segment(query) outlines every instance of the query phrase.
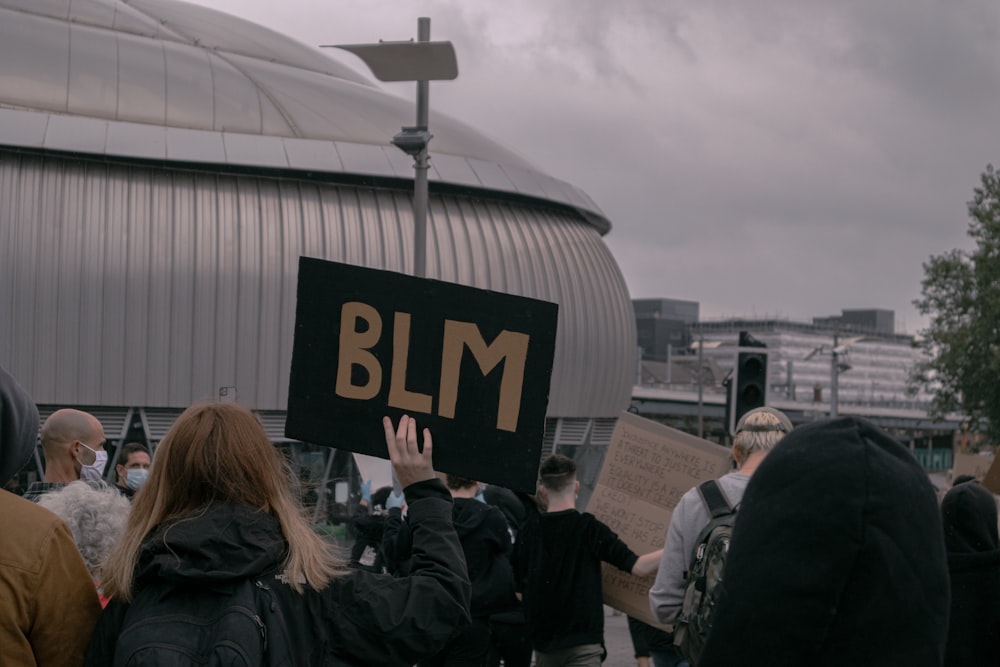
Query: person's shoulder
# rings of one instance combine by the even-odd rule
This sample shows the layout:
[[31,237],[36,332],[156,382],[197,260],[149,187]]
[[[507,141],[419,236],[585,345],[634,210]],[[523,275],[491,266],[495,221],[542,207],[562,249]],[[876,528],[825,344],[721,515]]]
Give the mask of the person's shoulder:
[[58,524],[62,522],[55,514],[34,502],[6,491],[0,491],[0,526],[4,525],[8,526],[23,525],[37,531],[41,527],[45,527]]
[[594,515],[588,512],[578,513],[578,522],[582,529],[586,531],[595,529],[610,532],[614,532],[612,528],[606,524]]
[[44,558],[54,536],[60,532],[64,533],[64,539],[72,543],[72,537],[65,523],[54,513],[35,503],[5,491],[0,491],[0,549],[6,554],[5,563],[13,565],[19,562],[32,570],[41,564],[36,559],[40,556]]
[[727,498],[731,504],[739,504],[750,480],[751,476],[737,471],[734,471],[718,479],[718,482]]

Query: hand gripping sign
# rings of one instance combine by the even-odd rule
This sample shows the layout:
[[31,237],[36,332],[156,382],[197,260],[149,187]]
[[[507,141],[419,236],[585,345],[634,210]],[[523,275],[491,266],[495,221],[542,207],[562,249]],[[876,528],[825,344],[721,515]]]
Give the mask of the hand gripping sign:
[[434,469],[533,493],[539,461],[554,353],[558,309],[557,304],[430,279],[303,257],[299,263],[298,294],[286,427],[286,437],[388,459],[381,418],[387,414],[395,421],[404,413],[416,418],[418,426],[430,428],[434,441]]

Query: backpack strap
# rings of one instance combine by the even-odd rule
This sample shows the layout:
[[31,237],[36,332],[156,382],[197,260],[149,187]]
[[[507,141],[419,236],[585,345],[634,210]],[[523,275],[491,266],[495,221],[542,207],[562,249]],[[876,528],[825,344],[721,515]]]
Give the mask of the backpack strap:
[[713,479],[704,482],[698,486],[699,493],[712,519],[716,519],[734,512],[733,508],[723,493],[717,481]]

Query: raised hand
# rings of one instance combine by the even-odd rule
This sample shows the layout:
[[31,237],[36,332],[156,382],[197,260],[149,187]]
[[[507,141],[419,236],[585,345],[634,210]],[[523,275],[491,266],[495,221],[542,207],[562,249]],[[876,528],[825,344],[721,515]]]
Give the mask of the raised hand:
[[423,429],[423,451],[421,452],[417,443],[417,431],[416,420],[405,415],[400,418],[398,427],[394,429],[390,418],[384,416],[383,420],[386,442],[391,461],[401,486],[404,488],[414,483],[434,478],[435,476],[432,464],[432,439],[429,429]]

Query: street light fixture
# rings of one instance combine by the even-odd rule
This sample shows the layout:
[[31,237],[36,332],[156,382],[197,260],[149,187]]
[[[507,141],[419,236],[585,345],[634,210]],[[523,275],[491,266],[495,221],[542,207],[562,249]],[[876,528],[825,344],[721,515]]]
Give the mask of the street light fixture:
[[[836,418],[839,413],[839,374],[852,368],[851,364],[841,360],[841,355],[846,355],[849,351],[848,345],[852,344],[862,339],[860,337],[850,338],[843,343],[839,343],[839,336],[835,334],[833,346],[829,351],[831,357],[830,374],[830,418]],[[820,345],[814,349],[803,358],[804,361],[809,360],[817,354],[825,353],[828,348],[824,345]]]
[[419,17],[417,40],[345,45],[322,45],[348,51],[359,57],[380,81],[417,81],[416,110],[416,125],[403,127],[391,140],[392,144],[414,158],[414,193],[413,206],[414,228],[414,276],[424,277],[426,272],[426,218],[428,199],[429,140],[434,136],[428,131],[429,99],[429,80],[453,80],[458,76],[457,61],[453,45],[448,41],[430,42],[430,18]]

